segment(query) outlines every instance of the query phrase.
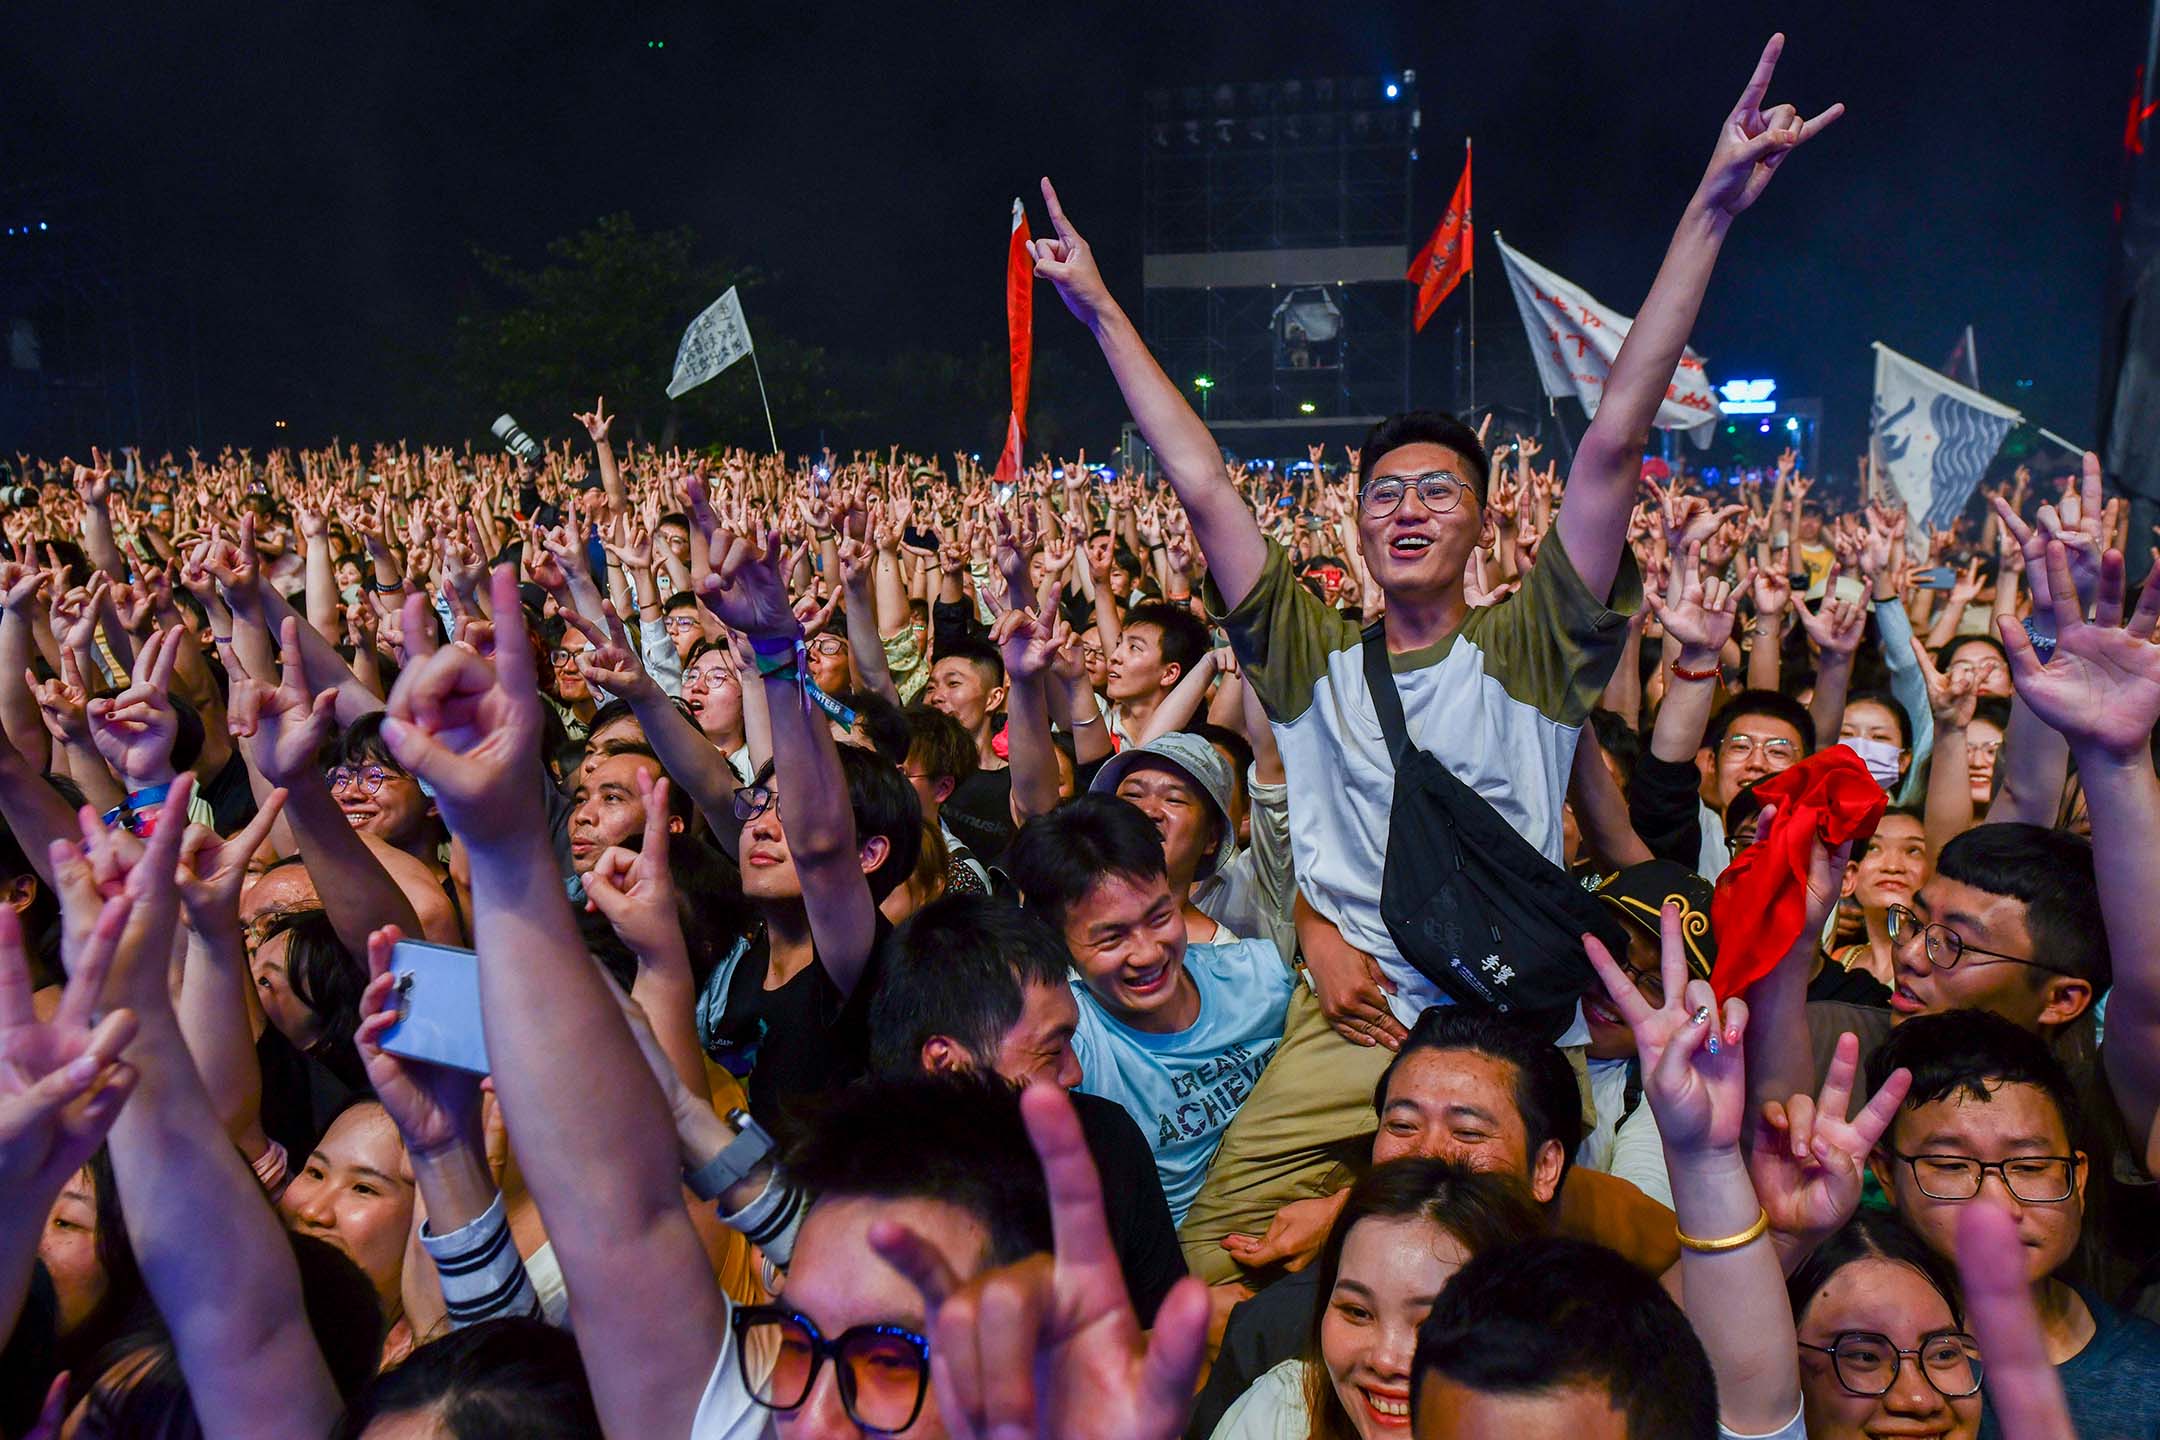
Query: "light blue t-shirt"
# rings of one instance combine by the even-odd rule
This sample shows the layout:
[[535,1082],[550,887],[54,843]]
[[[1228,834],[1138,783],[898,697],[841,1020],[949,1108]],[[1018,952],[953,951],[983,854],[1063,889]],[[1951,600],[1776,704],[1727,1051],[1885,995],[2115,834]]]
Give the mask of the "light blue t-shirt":
[[1180,1222],[1197,1194],[1223,1134],[1281,1040],[1294,974],[1272,942],[1248,940],[1227,944],[1188,944],[1183,962],[1199,992],[1198,1019],[1183,1031],[1161,1034],[1136,1030],[1113,1018],[1077,977],[1071,981],[1080,1012],[1072,1044],[1085,1072],[1080,1090],[1111,1100],[1127,1110],[1151,1144],[1173,1220]]

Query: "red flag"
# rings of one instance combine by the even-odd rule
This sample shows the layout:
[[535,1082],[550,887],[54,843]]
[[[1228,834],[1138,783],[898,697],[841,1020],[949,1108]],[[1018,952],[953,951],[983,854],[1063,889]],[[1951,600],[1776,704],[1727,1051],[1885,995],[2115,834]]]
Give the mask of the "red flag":
[[996,478],[1003,483],[1016,483],[1021,467],[1025,417],[1028,405],[1031,365],[1033,260],[1030,249],[1030,233],[1022,202],[1017,198],[1013,201],[1006,276],[1006,304],[1009,336],[1011,404],[1006,442],[995,471]]
[[1465,166],[1447,209],[1432,235],[1413,260],[1406,278],[1419,288],[1415,326],[1419,331],[1459,282],[1473,270],[1474,226],[1472,216],[1472,171],[1470,149],[1466,143]]

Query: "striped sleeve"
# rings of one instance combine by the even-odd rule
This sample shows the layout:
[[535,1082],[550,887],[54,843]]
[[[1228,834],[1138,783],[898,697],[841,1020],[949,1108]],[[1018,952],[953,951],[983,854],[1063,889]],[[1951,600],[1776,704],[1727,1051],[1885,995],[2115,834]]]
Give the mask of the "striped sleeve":
[[758,1248],[775,1268],[785,1272],[792,1257],[792,1251],[809,1199],[775,1166],[761,1194],[738,1212],[718,1211],[718,1219]]
[[468,1224],[443,1236],[433,1235],[424,1222],[418,1238],[436,1266],[450,1327],[454,1329],[505,1316],[543,1318],[539,1298],[511,1237],[503,1197],[499,1192],[486,1211]]

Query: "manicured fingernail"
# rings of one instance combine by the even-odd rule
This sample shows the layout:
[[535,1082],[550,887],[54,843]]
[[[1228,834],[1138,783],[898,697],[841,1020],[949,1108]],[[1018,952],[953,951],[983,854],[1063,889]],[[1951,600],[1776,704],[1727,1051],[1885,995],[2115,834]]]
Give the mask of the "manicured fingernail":
[[1719,1037],[1714,1034],[1708,1040],[1706,1048],[1708,1052],[1713,1055],[1720,1053],[1721,1047]]
[[1703,1004],[1694,1011],[1690,1018],[1690,1023],[1700,1025],[1708,1022],[1713,1008],[1708,1004]]

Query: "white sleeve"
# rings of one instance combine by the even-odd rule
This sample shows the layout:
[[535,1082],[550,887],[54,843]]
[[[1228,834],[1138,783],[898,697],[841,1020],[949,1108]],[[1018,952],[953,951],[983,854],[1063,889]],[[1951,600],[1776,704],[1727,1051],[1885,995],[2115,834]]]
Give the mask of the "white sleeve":
[[1672,1207],[1671,1181],[1666,1167],[1660,1133],[1649,1104],[1646,1099],[1622,1123],[1616,1132],[1606,1168],[1614,1176],[1630,1181],[1647,1196],[1668,1208]]
[[730,1303],[725,1321],[721,1348],[694,1417],[689,1440],[769,1440],[772,1435],[771,1411],[754,1401],[743,1379],[733,1324],[733,1307]]
[[1265,1372],[1227,1408],[1209,1440],[1306,1440],[1310,1426],[1304,1395],[1305,1362],[1292,1358]]
[[1776,1431],[1766,1435],[1748,1436],[1732,1431],[1720,1423],[1719,1430],[1721,1440],[1808,1440],[1803,1402],[1802,1407],[1788,1423]]
[[671,697],[680,697],[683,679],[682,662],[662,622],[641,619],[639,623],[639,643],[641,657],[648,672],[656,684]]

